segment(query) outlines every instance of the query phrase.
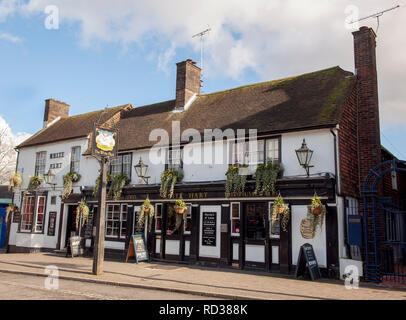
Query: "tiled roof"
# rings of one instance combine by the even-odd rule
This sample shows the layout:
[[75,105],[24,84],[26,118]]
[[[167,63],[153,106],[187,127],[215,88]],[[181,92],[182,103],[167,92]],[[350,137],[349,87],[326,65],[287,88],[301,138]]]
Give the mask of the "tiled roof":
[[87,137],[92,131],[95,122],[105,122],[115,114],[130,105],[126,105],[118,106],[95,111],[64,118],[61,119],[47,128],[41,130],[20,144],[17,148],[21,148],[36,145],[58,141],[83,137]]
[[[197,129],[201,134],[206,129],[257,129],[259,133],[269,133],[310,128],[334,126],[339,123],[341,113],[355,83],[355,78],[352,73],[345,71],[338,67],[328,69],[284,79],[254,84],[209,94],[200,94],[190,107],[184,112],[173,112],[176,100],[172,100],[145,106],[123,110],[118,124],[119,134],[119,151],[149,147],[157,142],[148,140],[152,130],[160,128],[165,130],[171,135],[173,119],[180,121],[181,132],[186,129],[191,128]],[[104,122],[126,106],[126,105],[62,119],[46,129],[42,130],[21,144],[19,148],[32,145],[79,137],[86,136],[92,131],[93,123],[101,117]]]
[[136,108],[124,113],[118,125],[120,136],[119,150],[128,150],[152,146],[156,142],[148,140],[151,129],[162,128],[171,134],[171,121],[176,120],[180,121],[181,132],[188,128],[193,128],[202,133],[205,128],[212,129],[257,129],[259,133],[266,133],[315,127],[332,126],[338,123],[340,115],[354,85],[355,79],[352,73],[345,71],[338,67],[284,79],[254,84],[215,93],[199,95],[192,105],[185,112],[173,112],[175,105],[175,99],[160,103]]

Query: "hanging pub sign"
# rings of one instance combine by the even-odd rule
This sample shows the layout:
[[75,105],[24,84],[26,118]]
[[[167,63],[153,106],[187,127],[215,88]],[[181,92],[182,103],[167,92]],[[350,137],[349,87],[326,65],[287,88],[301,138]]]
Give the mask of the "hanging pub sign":
[[92,148],[92,155],[106,157],[114,157],[117,155],[118,139],[118,132],[116,129],[104,128],[99,126],[95,126],[93,131]]

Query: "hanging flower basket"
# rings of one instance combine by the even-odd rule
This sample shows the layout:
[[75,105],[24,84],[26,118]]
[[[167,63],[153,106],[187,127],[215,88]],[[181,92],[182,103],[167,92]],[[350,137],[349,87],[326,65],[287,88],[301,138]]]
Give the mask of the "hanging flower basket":
[[322,212],[322,208],[321,206],[317,206],[313,208],[311,212],[312,212],[313,215],[320,215]]
[[286,207],[284,206],[277,206],[277,212],[279,215],[283,215],[285,213],[286,209]]
[[290,216],[290,209],[288,205],[284,203],[284,201],[280,194],[279,194],[277,198],[275,199],[272,210],[270,220],[271,220],[271,224],[273,227],[278,219],[279,221],[283,231],[288,231],[288,227]]
[[184,214],[187,208],[187,207],[186,203],[181,200],[176,200],[174,208],[176,213],[181,215]]
[[179,214],[184,214],[184,213],[186,209],[186,208],[178,206],[175,206],[174,208],[176,213]]
[[137,224],[139,228],[143,228],[145,223],[146,217],[149,216],[148,232],[149,231],[151,231],[152,225],[152,219],[154,218],[155,212],[154,207],[150,202],[149,198],[147,198],[141,206],[140,211],[138,215],[138,219]]
[[308,207],[308,219],[311,221],[313,230],[313,237],[315,236],[316,230],[318,226],[321,230],[325,216],[326,212],[326,206],[322,204],[320,197],[319,198],[315,192],[314,198],[313,196],[310,206],[309,204]]
[[12,189],[13,193],[14,192],[14,188],[19,187],[22,185],[22,179],[20,173],[16,172],[16,174],[15,172],[9,182],[9,185],[8,190]]

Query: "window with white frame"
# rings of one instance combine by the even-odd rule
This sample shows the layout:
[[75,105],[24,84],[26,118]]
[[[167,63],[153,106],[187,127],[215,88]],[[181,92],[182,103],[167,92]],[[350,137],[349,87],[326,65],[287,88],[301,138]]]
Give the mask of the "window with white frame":
[[236,202],[232,203],[231,204],[231,235],[234,236],[239,236],[240,234],[240,203]]
[[179,147],[175,148],[172,148],[167,150],[167,169],[174,170],[178,170],[183,168],[183,149]]
[[33,224],[34,208],[34,196],[27,196],[23,198],[23,202],[21,210],[20,229],[21,232],[31,232]]
[[238,166],[247,165],[254,165],[266,163],[270,161],[276,162],[280,162],[279,155],[279,138],[273,138],[271,139],[264,139],[251,142],[249,141],[242,141],[234,143],[233,154],[233,164]]
[[272,216],[273,204],[271,201],[269,204],[269,218],[270,216],[269,222],[269,226],[270,226],[269,230],[270,234],[270,238],[276,238],[276,239],[280,237],[280,216],[278,213],[273,221],[272,219]]
[[36,199],[38,199],[37,204],[36,217],[35,228],[35,232],[43,232],[44,223],[45,219],[45,203],[46,197],[44,196],[40,196]]
[[273,139],[267,139],[266,142],[266,161],[267,163],[271,161],[274,162],[280,162],[279,155],[279,139],[275,138]]
[[46,152],[44,151],[40,152],[37,152],[36,154],[35,171],[35,175],[43,175],[45,174],[46,160]]
[[127,205],[123,204],[108,204],[106,214],[106,237],[111,238],[125,238],[126,236],[127,227],[126,223],[127,217]]
[[192,218],[192,208],[191,204],[187,204],[187,209],[185,213],[184,222],[184,234],[191,234]]
[[80,164],[81,148],[82,147],[78,146],[76,147],[72,147],[71,154],[71,158],[70,171],[73,172],[79,173],[80,168]]
[[156,204],[155,209],[155,232],[159,232],[160,233],[162,229],[162,204]]
[[130,180],[131,176],[131,172],[132,154],[130,153],[128,154],[123,154],[119,155],[111,160],[110,165],[110,173],[113,179],[116,175],[125,174]]

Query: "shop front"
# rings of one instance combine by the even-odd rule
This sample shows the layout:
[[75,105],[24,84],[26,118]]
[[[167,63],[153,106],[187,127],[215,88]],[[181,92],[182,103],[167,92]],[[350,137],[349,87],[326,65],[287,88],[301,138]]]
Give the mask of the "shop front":
[[[187,264],[244,269],[262,270],[270,272],[292,273],[296,262],[296,253],[302,244],[308,242],[313,244],[322,269],[327,267],[338,259],[335,255],[337,243],[328,234],[336,235],[337,220],[327,218],[325,225],[314,239],[304,238],[299,227],[307,206],[315,191],[320,195],[327,209],[327,216],[336,217],[334,179],[327,177],[277,181],[278,187],[290,209],[290,219],[282,228],[280,219],[270,219],[275,197],[259,197],[249,191],[239,194],[234,194],[229,198],[224,198],[224,183],[198,184],[180,184],[175,187],[174,199],[162,199],[159,195],[159,185],[145,185],[125,188],[121,199],[117,201],[108,200],[106,207],[106,236],[105,240],[106,256],[110,253],[123,260],[132,234],[141,233],[145,236],[151,260]],[[137,222],[141,206],[147,197],[155,208],[153,218],[147,215],[142,226]],[[182,215],[175,212],[174,205],[176,199],[181,199],[187,204],[187,209]],[[91,190],[84,190],[87,201],[94,209],[97,205],[97,200],[91,197]],[[92,249],[92,232],[88,232],[87,246]],[[254,189],[254,182],[247,181],[247,190]],[[90,219],[85,228],[92,231],[92,223]]]

